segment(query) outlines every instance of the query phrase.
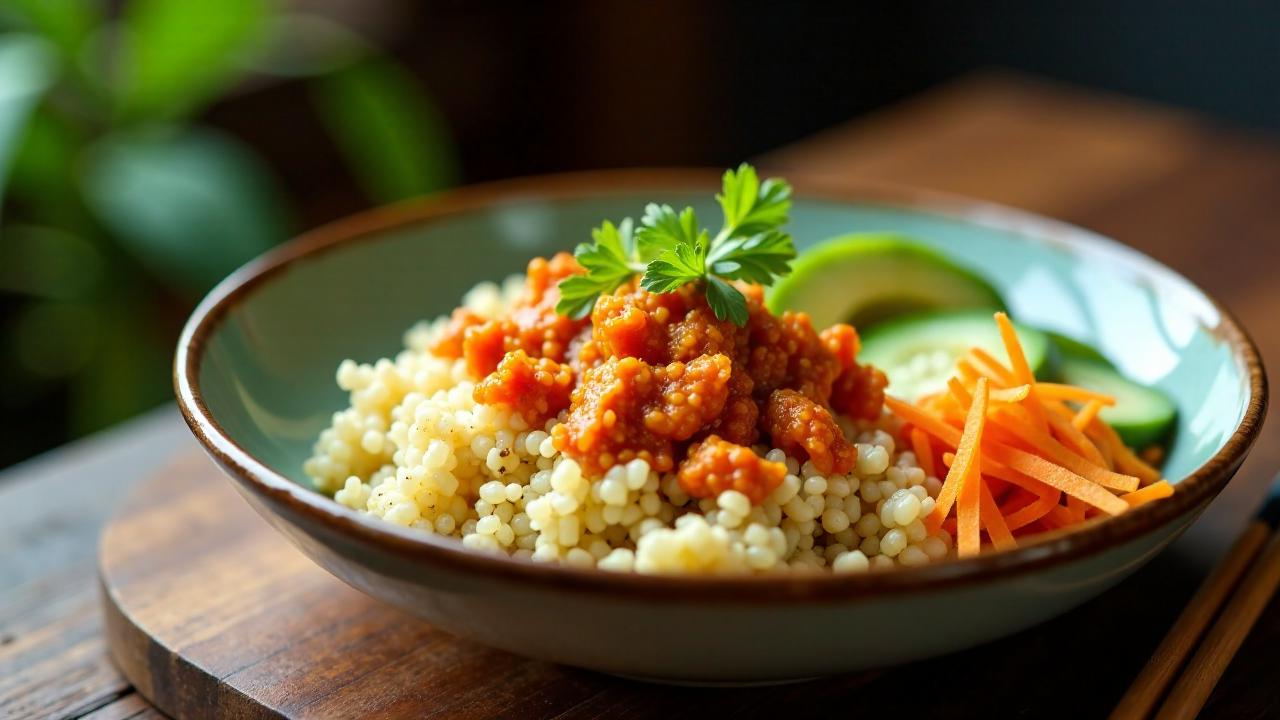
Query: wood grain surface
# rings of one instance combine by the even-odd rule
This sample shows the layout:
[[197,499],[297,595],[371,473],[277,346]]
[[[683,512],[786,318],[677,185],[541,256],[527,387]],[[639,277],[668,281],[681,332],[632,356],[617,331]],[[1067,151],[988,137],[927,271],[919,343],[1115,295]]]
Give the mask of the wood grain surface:
[[[301,555],[251,510],[211,462],[192,452],[137,488],[102,536],[100,558],[108,645],[125,676],[163,711],[181,718],[215,713],[237,717],[530,717],[748,716],[792,712],[813,715],[835,706],[870,714],[910,712],[933,716],[965,709],[996,708],[1043,717],[1068,708],[1077,717],[1099,717],[1124,690],[1127,668],[1138,665],[1162,623],[1134,632],[1131,619],[1153,586],[1189,587],[1195,576],[1180,577],[1175,564],[1159,564],[1143,573],[1143,579],[1041,628],[967,653],[881,673],[826,679],[789,686],[727,690],[654,686],[524,659],[455,638],[349,588]],[[1100,657],[1091,657],[1087,690],[1065,697],[1060,684],[1032,682],[1033,678],[1064,678],[1076,671],[1081,654],[1061,651],[1077,642],[1082,629],[1098,638],[1125,637]],[[1170,621],[1178,609],[1171,603],[1150,613]],[[1028,681],[991,684],[982,677],[1024,678]],[[970,695],[973,683],[983,686],[982,696]],[[931,693],[915,690],[928,677]]]
[[[766,156],[768,168],[893,181],[985,198],[1061,218],[1115,237],[1167,263],[1224,301],[1255,337],[1268,364],[1280,357],[1280,282],[1280,142],[1212,125],[1195,116],[1108,96],[989,74],[966,79]],[[302,636],[263,685],[282,704],[298,668],[284,662],[349,647],[362,627],[395,648],[412,648],[401,657],[387,650],[362,662],[352,659],[307,682],[313,694],[338,686],[407,689],[441,714],[459,717],[627,717],[759,714],[835,708],[860,714],[918,712],[964,716],[983,708],[1001,716],[1098,717],[1118,698],[1209,567],[1239,531],[1280,461],[1280,428],[1270,421],[1239,477],[1174,549],[1103,597],[1045,626],[968,653],[856,679],[847,678],[778,688],[724,692],[650,687],[526,661],[449,640],[309,569],[283,594],[298,603],[346,602]],[[126,482],[142,479],[136,460],[119,460],[105,469],[49,468],[47,480],[0,488],[0,718],[61,717],[123,718],[156,714],[105,656],[93,569],[96,530]],[[1280,717],[1280,677],[1273,651],[1280,639],[1280,607],[1273,602],[1232,663],[1205,710],[1204,717]],[[176,481],[202,477],[208,491],[243,505],[205,460],[190,454],[164,476]],[[239,566],[266,570],[262,559],[298,557],[235,544],[221,571],[234,578]],[[226,614],[215,614],[194,624],[208,647],[236,630]],[[225,595],[234,608],[251,608],[270,596],[257,579]],[[247,649],[280,635],[234,636]],[[432,662],[440,677],[415,675],[413,662]],[[330,592],[307,585],[307,571],[332,584]],[[209,665],[224,678],[242,669],[234,663]],[[341,711],[317,699],[307,712]],[[206,705],[195,716],[208,717],[215,708]],[[244,505],[244,522],[258,522]],[[933,691],[920,692],[925,677]]]

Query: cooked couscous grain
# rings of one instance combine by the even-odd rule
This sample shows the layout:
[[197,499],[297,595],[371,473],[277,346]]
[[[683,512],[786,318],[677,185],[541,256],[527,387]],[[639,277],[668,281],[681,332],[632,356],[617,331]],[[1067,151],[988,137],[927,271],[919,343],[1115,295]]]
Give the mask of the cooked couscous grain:
[[[947,556],[951,540],[944,530],[929,536],[920,520],[930,512],[942,482],[920,470],[911,451],[897,452],[890,417],[871,421],[837,417],[840,439],[852,448],[848,473],[822,472],[811,461],[789,456],[778,448],[754,447],[761,467],[778,467],[779,479],[761,493],[755,481],[743,481],[756,498],[734,488],[702,499],[690,497],[673,470],[658,474],[643,457],[614,465],[597,476],[585,476],[582,464],[556,449],[554,438],[564,413],[536,427],[510,406],[476,402],[476,382],[463,359],[439,357],[431,351],[447,330],[448,318],[413,327],[405,336],[406,349],[393,358],[365,364],[345,360],[338,368],[336,382],[350,395],[350,407],[336,413],[304,466],[317,488],[349,507],[422,532],[457,537],[468,549],[615,572],[680,573],[752,573],[829,568],[837,572],[859,572],[896,565],[918,565]],[[467,294],[462,308],[473,318],[498,319],[523,290],[523,278],[514,277],[502,285],[482,284]]]

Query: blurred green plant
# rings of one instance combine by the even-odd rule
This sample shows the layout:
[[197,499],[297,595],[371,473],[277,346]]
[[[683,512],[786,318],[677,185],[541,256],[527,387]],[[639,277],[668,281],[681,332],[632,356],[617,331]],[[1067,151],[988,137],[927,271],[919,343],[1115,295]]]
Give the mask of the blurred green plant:
[[170,396],[169,364],[174,335],[188,306],[225,274],[295,231],[289,200],[260,156],[239,139],[199,122],[200,113],[229,92],[264,78],[309,84],[314,110],[356,180],[375,203],[433,192],[454,182],[456,170],[448,133],[440,113],[404,68],[367,41],[327,17],[290,10],[269,0],[128,0],[119,6],[98,0],[0,0],[0,281],[0,382],[6,419],[48,397],[64,398],[68,433],[77,435],[109,424]]

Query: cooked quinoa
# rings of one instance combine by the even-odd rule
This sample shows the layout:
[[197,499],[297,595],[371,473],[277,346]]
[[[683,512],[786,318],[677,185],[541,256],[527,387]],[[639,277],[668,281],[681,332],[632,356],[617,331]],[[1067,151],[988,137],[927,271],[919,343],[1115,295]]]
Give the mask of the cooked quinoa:
[[[952,540],[945,530],[929,535],[922,520],[932,510],[942,482],[924,474],[910,450],[897,450],[895,420],[884,414],[872,421],[836,416],[839,429],[857,451],[848,473],[821,473],[812,462],[760,444],[750,448],[761,459],[785,466],[785,476],[757,503],[738,489],[722,489],[714,497],[690,498],[673,468],[660,474],[641,456],[591,476],[583,463],[556,448],[557,427],[565,423],[565,412],[534,426],[515,408],[475,401],[477,381],[466,360],[432,353],[448,330],[448,317],[409,329],[402,353],[367,365],[345,360],[337,370],[337,384],[350,394],[350,407],[336,413],[303,467],[318,489],[344,505],[405,527],[457,538],[468,548],[584,568],[652,573],[740,573],[829,569],[839,572],[857,572],[896,565],[919,566],[948,555]],[[501,285],[483,283],[465,295],[463,309],[481,320],[501,318],[524,291],[525,278],[517,275]]]

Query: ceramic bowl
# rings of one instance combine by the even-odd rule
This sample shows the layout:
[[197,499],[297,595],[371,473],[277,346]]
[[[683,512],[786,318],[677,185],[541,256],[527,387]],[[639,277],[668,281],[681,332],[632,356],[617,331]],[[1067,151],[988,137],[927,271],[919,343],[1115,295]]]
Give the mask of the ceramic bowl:
[[800,247],[852,231],[894,231],[916,237],[979,271],[998,286],[1017,318],[1090,343],[1112,358],[1126,375],[1159,387],[1176,401],[1180,418],[1165,470],[1177,486],[1173,497],[1071,532],[1047,535],[1013,550],[881,573],[784,577],[657,577],[579,570],[475,553],[457,541],[400,528],[350,510],[311,489],[300,468],[315,437],[347,400],[334,383],[335,367],[346,357],[368,362],[397,352],[403,331],[417,320],[447,313],[471,285],[521,271],[530,257],[572,247],[603,219],[637,215],[650,200],[692,205],[707,218],[719,216],[711,198],[718,178],[708,173],[639,171],[538,178],[467,188],[425,201],[378,210],[317,230],[247,265],[219,285],[198,307],[181,337],[175,368],[178,401],[192,431],[252,506],[314,561],[356,588],[421,616],[446,631],[522,655],[612,673],[688,684],[774,682],[886,666],[966,648],[1038,624],[1101,593],[1148,561],[1191,523],[1238,469],[1258,431],[1267,394],[1257,348],[1225,310],[1189,281],[1131,249],[1081,229],[992,205],[879,186],[807,182],[797,177],[791,228]]

